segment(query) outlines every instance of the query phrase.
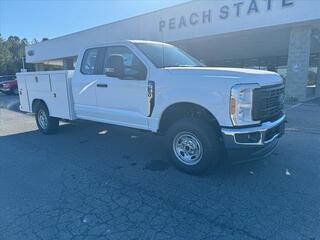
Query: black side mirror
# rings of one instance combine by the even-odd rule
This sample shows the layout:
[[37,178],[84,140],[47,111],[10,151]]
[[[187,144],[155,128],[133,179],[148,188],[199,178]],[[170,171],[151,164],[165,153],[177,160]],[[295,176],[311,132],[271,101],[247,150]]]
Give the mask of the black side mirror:
[[120,79],[124,77],[124,61],[122,56],[120,55],[115,54],[110,56],[109,56],[106,62],[105,70],[105,74],[110,77],[120,78],[118,79]]

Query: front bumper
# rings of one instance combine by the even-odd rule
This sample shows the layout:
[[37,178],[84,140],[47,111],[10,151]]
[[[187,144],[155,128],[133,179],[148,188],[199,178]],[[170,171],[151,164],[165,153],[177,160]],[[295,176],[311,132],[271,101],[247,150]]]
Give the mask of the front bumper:
[[277,147],[279,138],[284,134],[285,124],[285,120],[286,116],[284,115],[277,120],[272,122],[267,122],[255,127],[241,128],[221,128],[224,144],[229,156],[238,158],[242,160],[246,159],[248,160],[258,158],[265,157],[271,154]]

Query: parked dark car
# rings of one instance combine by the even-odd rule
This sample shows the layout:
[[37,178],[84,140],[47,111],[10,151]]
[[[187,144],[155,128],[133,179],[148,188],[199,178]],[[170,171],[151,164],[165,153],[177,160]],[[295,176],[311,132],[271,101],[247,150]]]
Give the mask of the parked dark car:
[[15,80],[4,81],[0,82],[0,92],[4,93],[8,95],[11,94],[18,95],[18,89],[17,80],[13,79]]
[[14,75],[2,75],[4,76],[0,76],[0,82],[9,81],[17,79],[16,78],[16,76]]

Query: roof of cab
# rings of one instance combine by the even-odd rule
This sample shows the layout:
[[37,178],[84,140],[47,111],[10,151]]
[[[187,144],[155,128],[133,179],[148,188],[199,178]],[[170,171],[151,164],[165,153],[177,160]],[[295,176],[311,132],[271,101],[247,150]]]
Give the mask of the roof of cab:
[[87,46],[85,49],[93,48],[98,47],[102,47],[106,45],[110,45],[123,44],[128,44],[126,43],[135,44],[143,43],[148,44],[158,44],[169,45],[169,44],[161,42],[156,41],[140,40],[121,40],[123,41],[110,42],[106,42],[98,44]]

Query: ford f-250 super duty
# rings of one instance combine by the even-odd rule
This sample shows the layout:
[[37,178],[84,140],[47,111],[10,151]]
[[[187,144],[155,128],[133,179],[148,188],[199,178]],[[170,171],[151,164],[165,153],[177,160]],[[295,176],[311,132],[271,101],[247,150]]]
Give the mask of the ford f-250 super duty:
[[34,112],[38,127],[41,132],[48,134],[56,132],[59,125],[59,119],[83,119],[151,131],[166,136],[166,142],[170,156],[177,167],[189,173],[199,173],[221,160],[222,153],[234,154],[245,153],[247,158],[256,158],[269,154],[275,149],[279,138],[284,132],[285,115],[283,111],[284,99],[284,84],[282,78],[276,73],[256,70],[206,67],[199,61],[172,45],[156,42],[136,40],[105,44],[84,49],[79,55],[76,70],[18,73],[18,81],[21,111]]

